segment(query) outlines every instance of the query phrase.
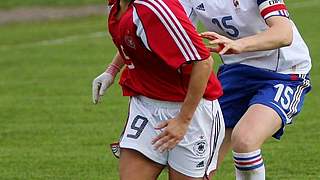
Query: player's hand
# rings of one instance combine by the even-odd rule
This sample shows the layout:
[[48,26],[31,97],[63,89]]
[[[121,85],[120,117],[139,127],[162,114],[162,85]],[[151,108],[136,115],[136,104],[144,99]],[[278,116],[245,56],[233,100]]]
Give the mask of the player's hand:
[[155,149],[160,151],[161,152],[167,151],[172,149],[182,140],[188,129],[189,123],[183,121],[178,118],[173,118],[175,119],[170,119],[162,122],[155,127],[155,129],[159,130],[163,130],[154,140],[153,138],[152,145],[153,143]]
[[238,54],[243,52],[243,48],[241,43],[238,43],[238,41],[230,39],[224,36],[218,34],[214,32],[204,32],[200,34],[200,36],[209,40],[209,44],[214,46],[216,47],[208,47],[211,52],[215,52],[221,54],[219,55],[230,54]]
[[109,87],[113,84],[114,80],[114,76],[109,73],[105,72],[103,73],[93,80],[92,87],[92,93],[93,103],[96,104],[101,101],[101,96],[103,96],[108,87]]

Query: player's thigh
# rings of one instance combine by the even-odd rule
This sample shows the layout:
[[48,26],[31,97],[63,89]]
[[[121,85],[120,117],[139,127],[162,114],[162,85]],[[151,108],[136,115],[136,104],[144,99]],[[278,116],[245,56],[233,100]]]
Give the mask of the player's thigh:
[[267,106],[260,104],[255,104],[250,106],[246,113],[242,117],[233,130],[231,137],[232,145],[233,149],[237,152],[247,152],[255,150],[259,148],[267,138],[271,137],[274,134],[280,129],[282,125],[282,121],[278,113],[273,109]]
[[134,150],[121,148],[121,153],[119,166],[120,178],[122,180],[156,180],[159,175],[164,167],[164,166],[154,162],[149,159],[142,154]]
[[217,169],[211,172],[210,171],[209,178],[209,179],[213,179],[212,178],[221,165],[226,155],[227,155],[231,148],[231,138],[232,130],[234,129],[230,128],[226,128],[225,131],[225,136],[222,143],[220,148],[219,151],[218,158]]
[[[269,72],[264,77],[269,80],[259,81],[265,85],[262,87],[258,88],[256,93],[250,100],[248,109],[234,128],[231,139],[232,139],[233,149],[239,152],[244,151],[246,152],[258,149],[266,139],[272,136],[278,139],[283,135],[285,125],[292,123],[292,118],[298,114],[301,110],[305,95],[310,91],[310,80],[308,79],[308,75],[289,75]],[[263,75],[267,72],[259,73]]]
[[168,164],[171,168],[180,173],[186,176],[197,178],[202,178],[207,175],[212,171],[216,169],[219,149],[222,143],[224,136],[225,130],[224,123],[220,107],[217,101],[211,101],[203,100],[199,105],[194,115],[188,130],[182,141],[180,141],[178,145],[169,152],[168,160]]
[[204,180],[204,178],[203,177],[197,178],[192,177],[188,176],[185,175],[177,171],[170,167],[168,167],[169,171],[169,180]]
[[132,97],[130,103],[129,116],[126,125],[125,129],[121,137],[120,144],[121,149],[131,149],[135,150],[154,162],[159,164],[166,165],[167,163],[167,152],[161,153],[154,149],[152,145],[152,140],[161,132],[154,128],[155,124],[160,122],[159,118],[155,117],[153,113],[157,107],[149,105],[144,98],[140,97]]

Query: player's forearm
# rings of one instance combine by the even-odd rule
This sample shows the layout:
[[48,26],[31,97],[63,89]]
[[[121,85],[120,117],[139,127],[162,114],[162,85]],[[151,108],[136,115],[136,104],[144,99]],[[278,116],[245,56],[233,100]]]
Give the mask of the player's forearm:
[[209,77],[212,70],[213,61],[211,57],[206,60],[195,63],[193,66],[191,75],[188,89],[186,97],[181,108],[181,110],[179,114],[179,119],[183,120],[183,121],[188,123],[190,122],[197,107],[206,89]]
[[242,52],[246,52],[259,51],[276,49],[281,47],[288,46],[291,44],[293,38],[292,25],[289,19],[287,19],[283,17],[270,17],[274,19],[267,21],[270,27],[265,31],[253,36],[251,36],[237,40],[238,44],[242,44],[243,48]]
[[122,68],[124,65],[124,61],[119,53],[120,52],[117,52],[112,61],[110,64],[110,65],[114,65],[120,69],[122,69]]
[[106,73],[110,74],[114,79],[115,77],[116,76],[119,71],[120,73],[120,71],[124,65],[124,61],[118,51],[117,53],[114,57],[112,61],[107,67],[105,71],[105,73]]
[[116,65],[121,68],[124,66],[124,61],[118,51],[112,61],[112,63]]

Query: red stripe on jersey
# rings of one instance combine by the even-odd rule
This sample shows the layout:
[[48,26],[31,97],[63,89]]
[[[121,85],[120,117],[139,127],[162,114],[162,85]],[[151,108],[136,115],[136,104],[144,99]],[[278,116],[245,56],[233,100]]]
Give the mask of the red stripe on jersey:
[[[185,52],[189,52],[188,54],[189,54],[188,56],[190,56],[190,54],[189,53],[192,53],[192,54],[194,58],[192,58],[190,57],[190,60],[197,60],[196,55],[192,50],[192,48],[190,44],[188,42],[187,38],[183,33],[181,27],[180,29],[177,23],[173,17],[171,16],[169,11],[171,11],[171,13],[173,12],[169,9],[168,9],[161,4],[159,0],[154,0],[159,3],[159,4],[165,11],[174,24],[174,25],[178,31],[181,35],[184,41],[184,42],[180,39],[180,41],[183,45],[184,44],[184,49],[187,51]],[[187,47],[185,47],[186,46],[190,49],[185,49]],[[174,17],[174,14],[173,15]]]
[[278,5],[274,5],[266,8],[261,11],[261,16],[264,17],[268,14],[275,11],[283,10],[287,10],[286,6],[283,4],[276,4]]
[[234,162],[238,165],[248,165],[253,164],[260,161],[262,158],[259,158],[259,159],[252,161],[246,162],[242,162],[236,161]]

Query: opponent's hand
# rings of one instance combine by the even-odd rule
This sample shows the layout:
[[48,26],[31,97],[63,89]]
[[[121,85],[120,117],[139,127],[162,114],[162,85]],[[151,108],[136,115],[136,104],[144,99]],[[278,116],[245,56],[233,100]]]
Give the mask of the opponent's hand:
[[173,118],[175,119],[170,119],[163,122],[162,122],[155,127],[155,129],[159,130],[163,130],[154,140],[153,138],[152,145],[153,143],[155,149],[160,151],[161,152],[167,151],[172,149],[182,140],[188,129],[188,127],[189,123],[184,122],[178,119],[179,118]]
[[200,36],[209,40],[209,44],[212,45],[216,46],[214,47],[208,47],[211,52],[215,52],[221,54],[219,55],[230,54],[238,54],[243,52],[243,48],[241,43],[237,43],[239,42],[236,40],[232,40],[224,36],[218,34],[214,32],[204,32],[200,34]]
[[105,72],[103,73],[93,80],[92,87],[92,93],[93,103],[96,104],[101,101],[101,96],[103,96],[108,87],[109,87],[113,84],[114,80],[114,76],[112,74]]

